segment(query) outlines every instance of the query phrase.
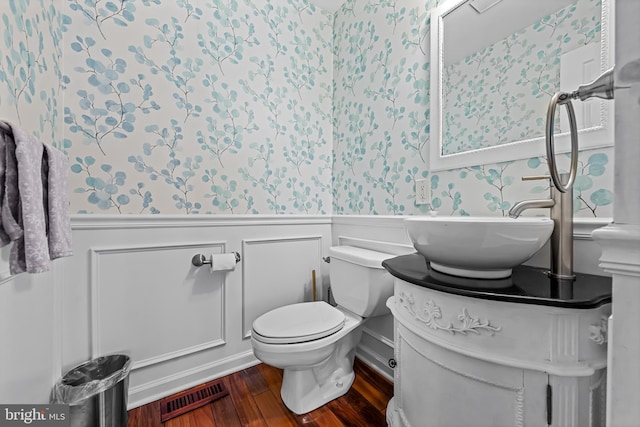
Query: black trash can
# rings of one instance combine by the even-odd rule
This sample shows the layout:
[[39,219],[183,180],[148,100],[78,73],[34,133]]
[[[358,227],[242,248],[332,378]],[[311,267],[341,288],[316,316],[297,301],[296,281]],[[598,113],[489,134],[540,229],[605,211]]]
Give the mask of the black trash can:
[[70,370],[55,384],[54,390],[53,403],[57,403],[70,405],[70,427],[126,427],[128,419],[127,407],[129,374],[131,361],[129,356],[122,354],[112,354],[93,359]]

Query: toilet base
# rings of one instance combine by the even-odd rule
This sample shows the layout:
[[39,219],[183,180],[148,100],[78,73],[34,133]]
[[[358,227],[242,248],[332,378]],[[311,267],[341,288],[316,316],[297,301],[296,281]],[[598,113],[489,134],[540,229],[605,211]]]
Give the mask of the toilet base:
[[285,404],[289,409],[297,414],[304,414],[316,409],[348,392],[355,378],[353,370],[346,372],[341,368],[337,368],[323,383],[319,383],[315,369],[303,370],[285,370],[283,377],[283,385],[281,391],[281,396]]
[[336,342],[334,350],[328,358],[312,366],[289,368],[284,369],[281,397],[288,408],[297,414],[303,414],[311,411],[347,393],[353,383],[355,376],[353,369],[356,348],[362,336],[362,323],[358,321],[352,330],[353,324],[347,326],[350,331]]
[[263,362],[284,370],[281,396],[286,406],[293,412],[297,414],[307,413],[345,394],[350,388],[355,378],[353,366],[356,348],[361,339],[364,319],[339,307],[345,314],[345,325],[341,330],[330,336],[317,340],[292,344],[266,344],[259,341],[252,336],[252,345],[255,356]]

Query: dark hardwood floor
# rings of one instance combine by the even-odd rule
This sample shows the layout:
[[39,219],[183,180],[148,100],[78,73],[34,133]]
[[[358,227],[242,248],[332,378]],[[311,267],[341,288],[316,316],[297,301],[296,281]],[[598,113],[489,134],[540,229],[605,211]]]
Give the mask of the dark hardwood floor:
[[285,407],[280,396],[280,389],[282,381],[282,370],[263,364],[258,365],[222,378],[229,391],[229,395],[190,412],[161,423],[160,418],[160,402],[156,401],[130,411],[128,427],[206,427],[267,426],[279,427],[288,426],[317,426],[322,427],[345,426],[360,426],[365,427],[386,426],[385,413],[387,404],[393,393],[393,384],[362,362],[356,359],[354,367],[356,377],[353,385],[347,394],[330,402],[324,406],[307,414],[296,415]]

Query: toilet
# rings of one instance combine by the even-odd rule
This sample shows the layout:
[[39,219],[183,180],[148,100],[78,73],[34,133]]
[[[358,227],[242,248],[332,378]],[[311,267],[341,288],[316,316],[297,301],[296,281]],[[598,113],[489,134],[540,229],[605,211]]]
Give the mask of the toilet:
[[381,265],[382,261],[396,255],[352,246],[339,246],[329,248],[331,289],[338,307],[332,306],[323,301],[298,303],[277,308],[262,315],[255,320],[252,327],[251,339],[254,355],[264,363],[284,370],[281,396],[286,406],[297,414],[307,413],[344,394],[350,389],[354,379],[353,365],[356,348],[361,338],[363,324],[366,318],[387,314],[386,300],[393,294],[393,278]]

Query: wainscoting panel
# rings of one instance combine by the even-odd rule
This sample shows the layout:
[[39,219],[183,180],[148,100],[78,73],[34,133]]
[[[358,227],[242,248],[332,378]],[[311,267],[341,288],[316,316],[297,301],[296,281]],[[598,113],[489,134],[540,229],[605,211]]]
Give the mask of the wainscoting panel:
[[322,279],[321,275],[322,249],[322,236],[302,236],[294,237],[267,239],[248,239],[243,241],[243,256],[244,262],[243,269],[243,325],[244,337],[249,337],[253,321],[262,314],[275,308],[289,304],[312,300],[312,270],[316,270],[317,295],[319,299],[322,294]]
[[224,298],[225,272],[210,273],[208,267],[198,269],[190,264],[191,257],[197,253],[209,254],[225,252],[225,242],[211,242],[207,244],[163,244],[143,246],[127,246],[112,248],[95,248],[91,250],[92,352],[95,355],[126,351],[133,357],[132,370],[159,363],[224,344]]
[[59,308],[56,304],[59,300],[56,295],[56,275],[54,271],[30,275],[24,274],[11,276],[7,273],[0,281],[0,404],[48,403],[52,385],[59,375],[60,327],[57,316]]

